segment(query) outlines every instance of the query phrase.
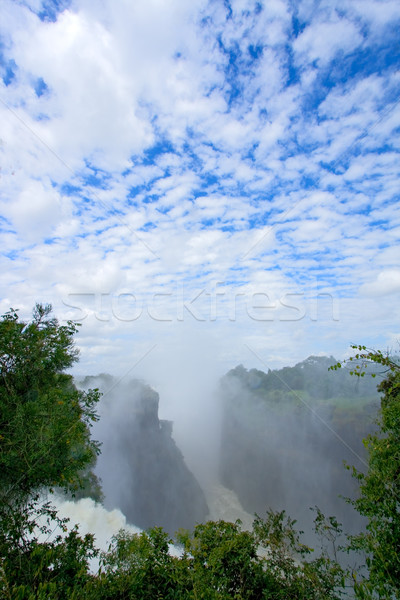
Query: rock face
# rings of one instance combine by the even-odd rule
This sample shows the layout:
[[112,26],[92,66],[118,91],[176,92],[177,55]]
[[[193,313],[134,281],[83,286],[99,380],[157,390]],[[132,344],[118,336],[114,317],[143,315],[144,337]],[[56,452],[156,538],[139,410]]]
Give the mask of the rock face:
[[118,385],[113,387],[109,378],[104,386],[104,378],[88,378],[84,379],[84,387],[99,387],[105,394],[100,406],[100,421],[92,436],[102,442],[102,450],[96,470],[102,481],[106,507],[110,508],[119,507],[129,522],[144,529],[155,526],[161,526],[172,535],[181,527],[191,529],[196,523],[204,521],[208,513],[208,509],[204,494],[197,481],[185,463],[184,458],[173,439],[173,422],[158,418],[159,396],[151,387],[135,380],[124,386]]
[[[265,514],[266,509],[284,510],[300,521],[302,528],[309,529],[307,519],[313,517],[308,508],[317,505],[328,515],[335,514],[345,525],[353,523],[355,511],[337,496],[354,496],[357,484],[343,465],[343,460],[360,468],[364,467],[358,457],[363,457],[362,439],[370,432],[377,408],[376,400],[364,400],[359,389],[347,389],[342,381],[337,392],[326,364],[335,362],[311,357],[294,368],[268,373],[238,367],[227,374],[221,384],[223,411],[220,462],[220,479],[222,484],[235,492],[244,508],[250,513]],[[347,375],[353,385],[353,380]]]

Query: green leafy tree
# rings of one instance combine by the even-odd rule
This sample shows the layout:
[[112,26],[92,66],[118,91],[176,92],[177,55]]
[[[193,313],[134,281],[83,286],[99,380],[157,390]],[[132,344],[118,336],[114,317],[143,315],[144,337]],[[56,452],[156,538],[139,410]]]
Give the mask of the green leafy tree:
[[355,576],[355,589],[357,597],[365,599],[380,598],[385,599],[400,598],[400,365],[398,361],[387,354],[358,345],[352,347],[356,352],[354,356],[331,367],[336,370],[345,366],[350,366],[350,373],[359,377],[365,377],[371,365],[375,367],[375,372],[371,373],[372,377],[384,377],[377,389],[382,393],[380,413],[377,421],[378,433],[369,436],[363,441],[367,451],[368,470],[364,473],[353,468],[353,475],[357,478],[360,488],[359,498],[351,502],[359,513],[368,519],[366,531],[350,538],[350,548],[364,553],[368,576],[364,577]]
[[192,593],[191,597],[223,600],[231,598],[252,599],[262,598],[264,581],[262,565],[257,553],[257,544],[251,532],[241,531],[240,522],[233,523],[222,521],[215,522],[210,521],[204,524],[197,525],[193,533],[181,532],[178,538],[184,549],[183,559],[186,563],[192,584]]
[[73,529],[63,538],[59,536],[54,541],[42,542],[40,537],[58,527],[66,532],[66,527],[49,503],[42,502],[39,495],[47,489],[62,488],[73,493],[95,475],[89,473],[99,451],[99,444],[90,439],[90,424],[97,419],[95,407],[100,395],[96,389],[86,393],[77,390],[70,375],[64,373],[79,357],[73,341],[78,326],[70,321],[61,326],[51,314],[51,306],[35,306],[32,322],[21,321],[17,311],[12,309],[0,319],[0,592],[7,598],[29,599],[40,598],[72,598],[72,591],[86,584],[88,559],[95,553],[91,536],[81,539]]
[[[323,551],[313,561],[305,558],[314,551],[300,542],[301,532],[296,531],[295,522],[286,516],[285,511],[277,512],[270,510],[264,519],[256,515],[253,525],[253,531],[241,531],[240,522],[232,523],[221,521],[196,526],[193,534],[181,533],[178,539],[183,545],[185,553],[182,558],[186,560],[192,583],[191,598],[207,598],[219,600],[238,599],[252,599],[285,600],[289,598],[296,600],[335,600],[343,597],[346,574],[335,559]],[[340,533],[340,527],[335,520],[327,520],[318,512],[319,522],[315,522],[324,539],[328,537],[335,539]]]
[[276,600],[284,600],[288,598],[299,600],[337,600],[346,595],[346,591],[348,574],[340,565],[337,559],[337,544],[342,532],[341,527],[334,517],[325,517],[317,507],[317,515],[314,522],[315,531],[321,542],[321,547],[315,558],[309,560],[314,550],[301,542],[301,533],[295,529],[296,521],[287,516],[285,511],[276,512],[269,509],[265,520],[256,515],[253,527],[255,538],[261,548],[264,548],[263,569],[265,582],[264,587],[265,598]]
[[146,600],[150,598],[171,599],[190,598],[186,594],[190,586],[187,570],[179,557],[172,556],[169,551],[169,545],[172,541],[162,528],[156,527],[139,534],[134,534],[121,530],[113,539],[108,552],[102,553],[101,558],[101,569],[97,577],[93,582],[90,588],[91,592],[90,598],[94,600],[113,600],[125,598],[131,598],[137,600]]
[[[86,594],[94,577],[89,570],[89,561],[98,555],[98,551],[94,546],[94,537],[88,534],[82,538],[78,533],[77,529],[67,530],[67,519],[61,519],[49,502],[38,502],[38,496],[34,495],[26,504],[23,510],[8,511],[2,513],[0,532],[0,597],[10,600],[66,600],[86,598]],[[54,535],[55,530],[58,534]]]
[[27,323],[20,320],[17,311],[12,309],[1,318],[0,325],[0,502],[23,501],[36,491],[44,487],[58,487],[75,490],[82,484],[82,471],[93,463],[100,446],[90,438],[90,424],[97,419],[95,406],[99,398],[98,391],[81,392],[73,385],[72,376],[63,372],[77,360],[78,352],[74,345],[74,338],[78,325],[70,321],[61,326],[51,314],[51,307],[38,304],[34,309],[32,322]]

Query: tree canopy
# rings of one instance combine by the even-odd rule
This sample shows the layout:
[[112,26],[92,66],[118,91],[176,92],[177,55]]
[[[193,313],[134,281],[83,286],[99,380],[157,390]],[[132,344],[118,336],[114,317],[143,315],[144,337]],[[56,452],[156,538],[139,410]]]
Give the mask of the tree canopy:
[[77,390],[70,375],[64,372],[78,359],[78,352],[73,342],[78,325],[70,321],[61,326],[51,314],[52,307],[36,304],[31,322],[21,321],[17,311],[12,309],[0,319],[0,494],[3,502],[25,501],[35,492],[44,487],[60,487],[74,491],[81,485],[83,470],[93,463],[100,446],[90,438],[90,425],[96,418],[95,406],[100,394],[95,390],[84,392]]

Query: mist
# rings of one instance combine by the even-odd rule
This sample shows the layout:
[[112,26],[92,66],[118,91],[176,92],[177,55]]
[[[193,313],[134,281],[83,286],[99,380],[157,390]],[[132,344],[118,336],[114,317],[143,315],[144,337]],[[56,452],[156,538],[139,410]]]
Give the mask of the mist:
[[221,483],[236,493],[242,505],[249,513],[263,515],[268,507],[277,511],[284,510],[298,522],[298,527],[305,532],[305,542],[313,546],[316,542],[313,532],[313,521],[316,515],[311,509],[317,507],[327,516],[334,516],[343,524],[345,532],[353,534],[365,528],[365,522],[345,499],[357,497],[357,484],[346,464],[364,472],[367,466],[362,439],[375,430],[374,419],[379,408],[374,380],[356,381],[346,373],[337,374],[328,371],[328,365],[335,362],[333,357],[311,357],[294,367],[266,373],[253,369],[249,371],[240,366],[228,373],[221,382],[221,398],[224,405],[219,463]]
[[[49,497],[53,506],[56,508],[60,517],[69,519],[69,527],[71,528],[78,525],[81,535],[89,533],[94,534],[96,547],[103,551],[107,550],[113,536],[117,534],[121,529],[133,534],[140,533],[140,528],[128,524],[125,516],[120,510],[116,509],[109,511],[100,504],[94,501],[90,498],[83,498],[76,501],[68,500],[60,496],[55,495]],[[56,534],[60,534],[57,530]]]
[[160,418],[173,420],[173,437],[184,456],[185,461],[194,473],[205,491],[218,480],[218,455],[220,440],[222,406],[219,401],[218,394],[219,381],[224,372],[217,355],[218,351],[212,339],[196,330],[189,348],[187,342],[187,332],[182,331],[182,339],[175,339],[175,343],[156,350],[156,355],[151,362],[151,368],[145,377],[160,394]]
[[94,425],[92,435],[103,444],[95,470],[101,480],[106,510],[120,510],[130,525],[145,529],[152,526],[163,526],[172,536],[179,527],[192,528],[198,523],[210,519],[239,520],[250,530],[254,514],[264,515],[268,509],[285,510],[306,533],[305,542],[313,545],[316,540],[311,532],[314,515],[310,508],[318,506],[326,516],[334,515],[343,523],[345,532],[355,533],[366,525],[349,504],[339,496],[356,497],[356,483],[344,466],[344,461],[362,471],[366,465],[362,440],[372,429],[378,405],[375,384],[354,382],[347,374],[328,373],[327,366],[335,360],[324,357],[309,359],[293,367],[267,373],[238,366],[222,377],[211,355],[199,350],[195,357],[181,353],[158,355],[160,368],[154,370],[151,385],[142,379],[118,378],[106,374],[77,379],[78,386],[85,389],[97,387],[104,393],[99,404],[99,421]]

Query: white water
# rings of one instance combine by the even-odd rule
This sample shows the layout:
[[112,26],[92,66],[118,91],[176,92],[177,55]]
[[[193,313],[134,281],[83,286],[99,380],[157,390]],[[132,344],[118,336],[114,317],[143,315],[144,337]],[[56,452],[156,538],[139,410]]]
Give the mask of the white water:
[[[138,534],[142,532],[141,529],[128,523],[124,514],[119,509],[107,510],[102,505],[89,498],[84,498],[76,501],[66,500],[59,496],[55,495],[49,495],[45,500],[49,500],[56,509],[59,517],[68,519],[67,527],[69,531],[77,524],[81,537],[90,532],[95,538],[94,546],[102,551],[107,551],[112,541],[112,537],[122,530],[131,534]],[[48,541],[59,535],[66,535],[57,526],[51,534],[41,537],[40,542]],[[90,561],[90,569],[92,573],[98,572],[99,566],[99,558],[95,558]],[[181,551],[175,546],[169,543],[169,551],[172,556],[181,556]]]
[[[114,535],[122,529],[131,534],[139,534],[143,530],[128,523],[123,513],[119,509],[109,510],[105,509],[102,505],[89,498],[84,498],[76,501],[68,500],[56,495],[50,495],[46,498],[56,508],[59,517],[69,519],[67,526],[69,531],[77,524],[81,537],[90,532],[95,538],[95,546],[102,551],[107,551]],[[242,523],[242,529],[251,530],[253,520],[253,516],[246,512],[241,505],[235,493],[216,482],[207,492],[207,500],[209,508],[208,520],[222,520],[234,522],[239,518]],[[45,536],[42,541],[48,540],[64,533],[57,527],[50,536]],[[99,562],[98,558],[91,561],[90,568],[93,573],[98,572]],[[170,553],[176,556],[180,556],[180,550],[171,544]]]
[[234,522],[239,519],[242,523],[241,528],[249,531],[252,529],[252,525],[254,518],[251,514],[245,511],[240,502],[236,494],[231,490],[218,483],[214,483],[208,490],[205,490],[206,497],[209,509],[208,520],[222,520],[230,522]]
[[68,528],[72,529],[75,525],[79,525],[79,530],[82,536],[89,532],[95,536],[95,545],[103,551],[107,550],[111,540],[112,536],[117,534],[122,529],[134,534],[142,532],[139,528],[131,525],[127,523],[126,518],[120,510],[116,509],[109,511],[104,508],[101,504],[95,502],[89,498],[84,498],[77,501],[70,501],[54,496],[51,501],[58,511],[60,518],[69,518]]

